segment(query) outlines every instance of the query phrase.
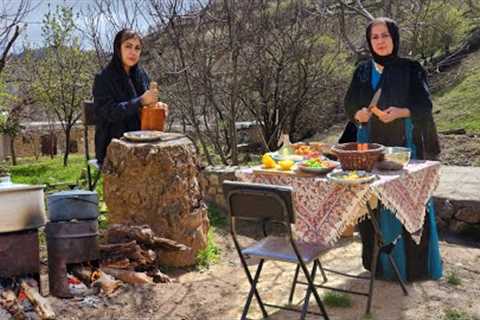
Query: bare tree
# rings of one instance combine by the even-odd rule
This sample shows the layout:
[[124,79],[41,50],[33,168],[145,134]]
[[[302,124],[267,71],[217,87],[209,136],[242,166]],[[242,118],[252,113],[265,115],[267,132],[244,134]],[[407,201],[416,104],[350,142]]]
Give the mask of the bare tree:
[[50,113],[54,114],[61,125],[65,134],[64,165],[67,166],[71,145],[70,135],[73,127],[81,117],[81,106],[84,99],[89,96],[93,76],[92,53],[81,49],[79,38],[74,34],[75,28],[72,8],[58,6],[55,12],[50,12],[45,16],[43,28],[43,37],[46,45],[42,50],[40,59],[31,59],[34,65],[30,67],[37,70],[36,77],[31,86],[35,99]]
[[23,22],[26,16],[32,9],[30,0],[10,1],[2,0],[0,4],[0,73],[2,72],[7,62],[7,60],[14,44],[23,30]]

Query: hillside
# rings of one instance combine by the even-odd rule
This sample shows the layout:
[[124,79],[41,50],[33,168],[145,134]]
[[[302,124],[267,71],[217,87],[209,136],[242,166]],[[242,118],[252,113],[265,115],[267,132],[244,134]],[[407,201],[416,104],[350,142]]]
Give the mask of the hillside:
[[452,82],[449,86],[439,92],[435,92],[433,97],[434,103],[434,116],[440,133],[449,130],[460,129],[464,129],[466,133],[462,134],[449,135],[441,134],[440,137],[442,149],[441,159],[444,164],[453,165],[480,166],[480,51],[465,59],[459,67],[442,75],[443,81]]
[[471,134],[480,135],[480,52],[477,52],[465,60],[460,67],[447,73],[442,77],[455,77],[458,73],[458,78],[454,84],[443,90],[434,94],[434,110],[436,122],[440,131],[464,128],[467,134]]

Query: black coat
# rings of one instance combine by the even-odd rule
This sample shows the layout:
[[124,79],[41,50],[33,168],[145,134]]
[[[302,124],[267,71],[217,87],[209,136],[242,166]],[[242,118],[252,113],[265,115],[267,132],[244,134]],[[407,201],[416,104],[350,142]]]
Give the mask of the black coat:
[[[413,133],[413,138],[417,151],[417,159],[436,159],[440,151],[438,137],[432,114],[432,102],[426,79],[426,73],[418,62],[403,58],[397,58],[391,63],[385,65],[379,85],[383,90],[377,106],[384,110],[391,106],[409,108],[414,128]],[[372,61],[368,60],[359,64],[355,71],[345,98],[345,110],[351,121],[355,121],[354,116],[357,111],[363,107],[368,107],[374,93],[371,83]],[[389,123],[383,123],[376,116],[372,116],[370,122],[370,141],[380,143],[388,146],[405,145],[404,123],[401,118]]]
[[149,81],[147,74],[141,68],[137,67],[129,76],[122,70],[112,64],[110,64],[95,77],[93,88],[94,106],[96,118],[95,147],[97,161],[102,164],[106,154],[107,147],[113,138],[120,138],[126,132],[140,130],[140,115],[139,113],[141,106],[140,96],[148,89]]

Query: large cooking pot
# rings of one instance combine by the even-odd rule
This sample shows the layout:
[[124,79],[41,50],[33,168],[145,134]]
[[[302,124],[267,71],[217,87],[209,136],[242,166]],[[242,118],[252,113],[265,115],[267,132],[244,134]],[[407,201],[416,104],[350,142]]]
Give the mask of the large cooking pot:
[[45,224],[46,220],[44,200],[44,194],[43,190],[45,186],[41,185],[31,186],[33,185],[13,184],[0,186],[0,233],[13,232],[31,229],[35,229]]
[[64,191],[51,194],[48,197],[48,214],[50,222],[61,221],[67,221],[75,219],[80,220],[96,219],[99,215],[98,206],[98,197],[96,192],[81,190],[73,190],[69,191]]

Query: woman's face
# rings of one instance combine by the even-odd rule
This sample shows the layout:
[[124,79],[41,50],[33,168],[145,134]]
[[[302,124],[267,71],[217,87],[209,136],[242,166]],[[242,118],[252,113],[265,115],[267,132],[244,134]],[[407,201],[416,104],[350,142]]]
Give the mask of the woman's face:
[[386,56],[390,55],[393,51],[393,41],[391,36],[385,23],[380,23],[372,26],[370,37],[371,46],[377,55],[382,56]]
[[125,67],[130,68],[137,64],[140,58],[141,48],[141,44],[139,39],[135,37],[125,40],[121,45],[121,55],[122,63]]

